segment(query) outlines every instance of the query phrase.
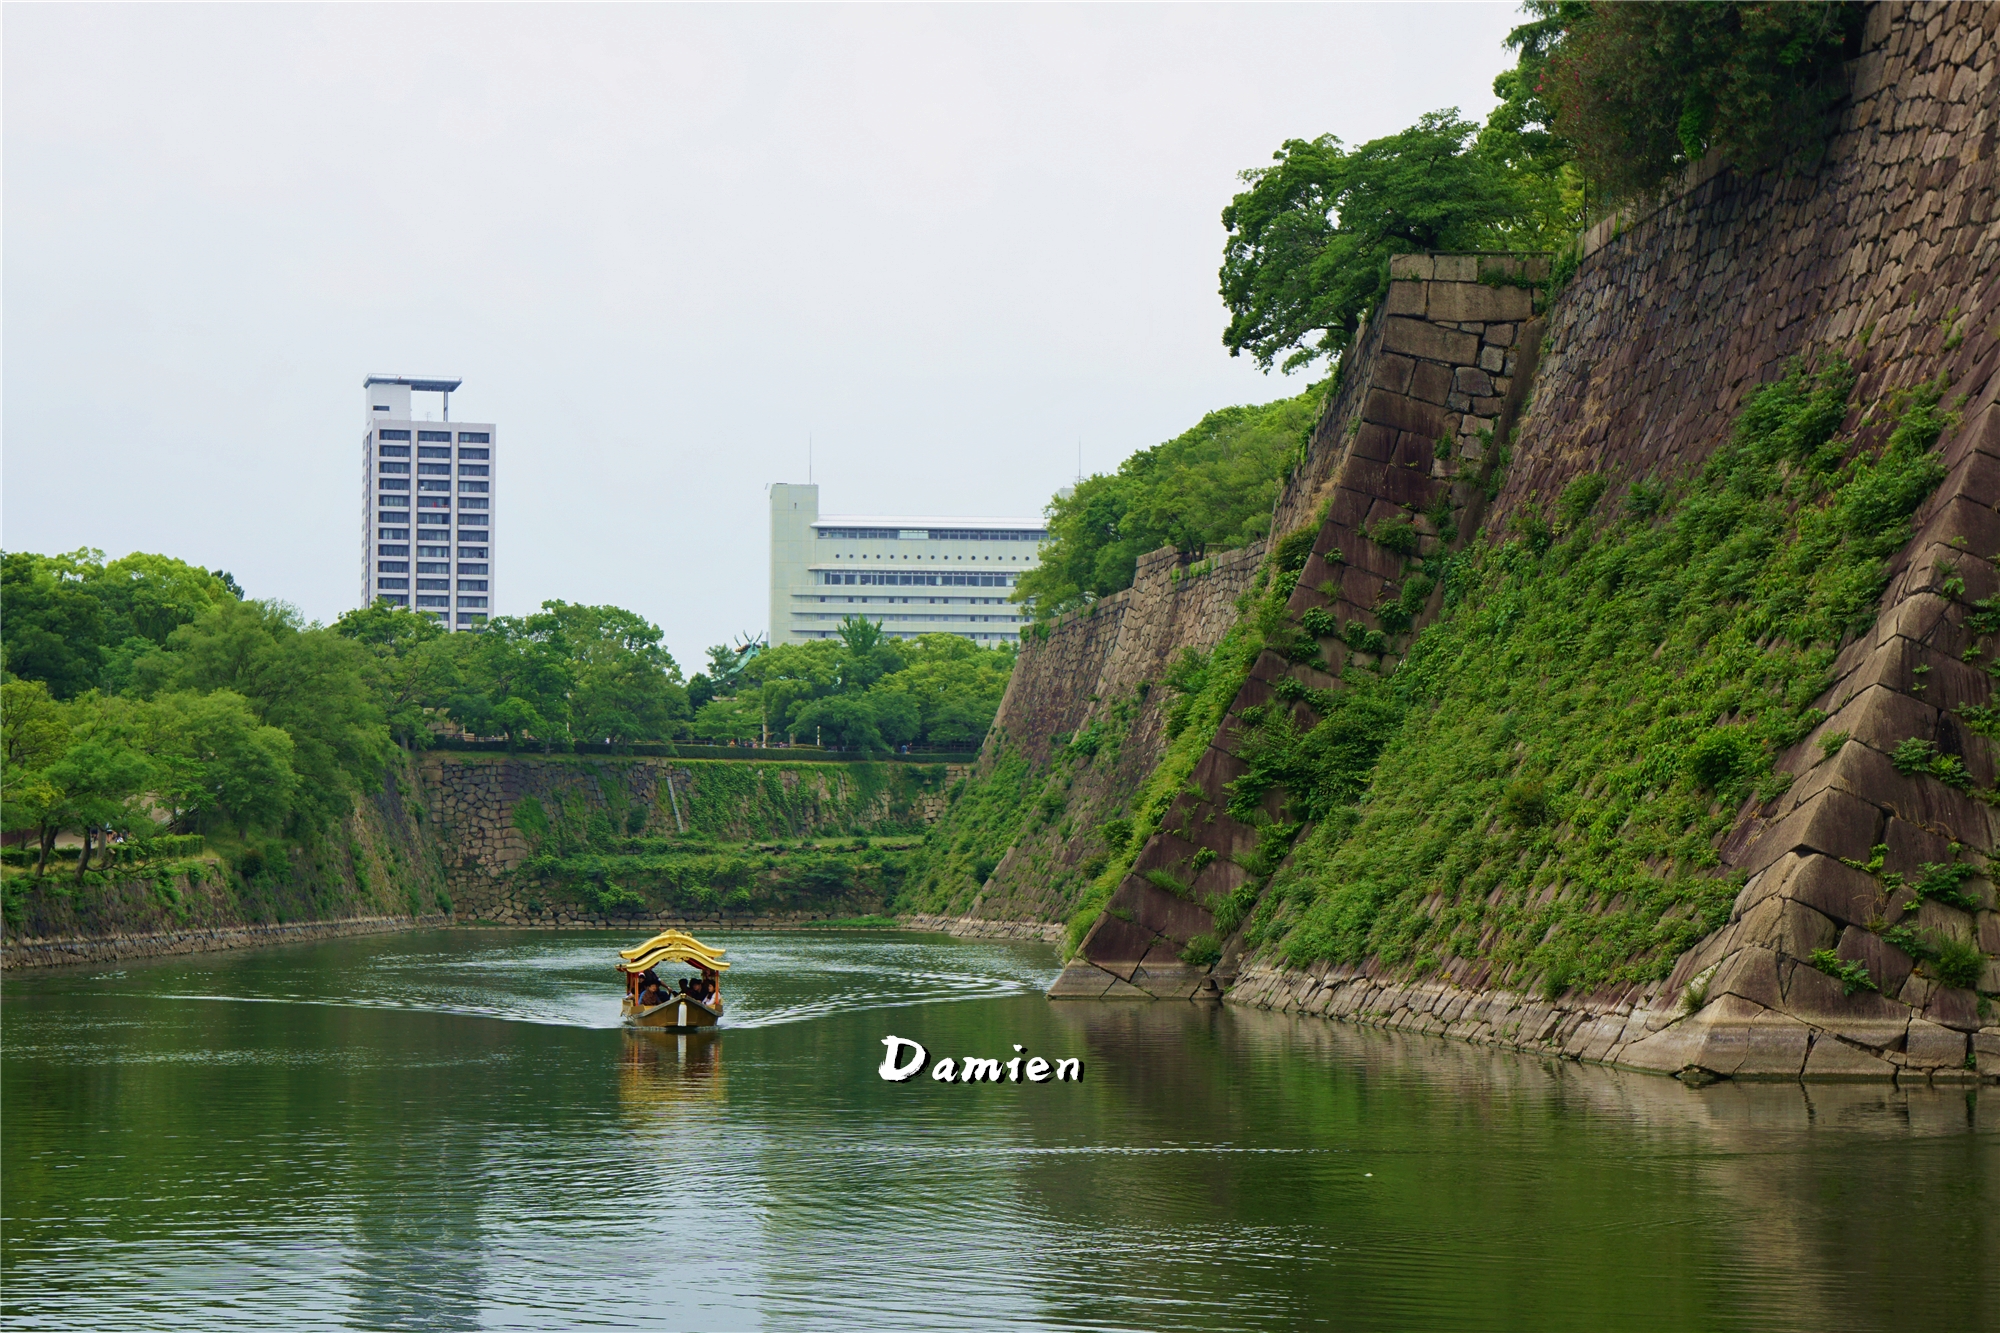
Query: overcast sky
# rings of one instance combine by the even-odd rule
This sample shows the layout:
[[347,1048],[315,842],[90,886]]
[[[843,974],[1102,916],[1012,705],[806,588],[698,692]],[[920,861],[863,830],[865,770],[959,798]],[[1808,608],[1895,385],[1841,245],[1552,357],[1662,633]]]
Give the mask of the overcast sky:
[[1228,404],[1271,400],[1304,386],[1226,355],[1215,278],[1235,172],[1264,162],[1285,137],[1385,135],[1442,105],[1485,114],[1511,6],[1041,7],[10,7],[4,17],[0,302],[0,540],[8,550],[153,550],[232,571],[246,590],[329,621],[360,598],[362,377],[370,372],[463,377],[452,417],[497,422],[503,449],[497,611],[522,614],[549,598],[626,605],[656,622],[690,673],[708,644],[766,628],[767,483],[805,480],[810,436],[824,513],[1035,514],[1077,470],[1104,471]]

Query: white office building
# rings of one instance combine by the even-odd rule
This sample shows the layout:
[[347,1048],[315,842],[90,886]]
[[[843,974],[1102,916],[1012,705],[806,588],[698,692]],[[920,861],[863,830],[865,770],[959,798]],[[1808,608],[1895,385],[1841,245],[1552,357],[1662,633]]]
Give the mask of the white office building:
[[[493,608],[497,431],[492,423],[450,422],[449,395],[463,381],[370,375],[364,381],[366,426],[364,439],[362,604],[382,602],[429,614],[454,631],[483,628]],[[411,407],[411,393],[439,394],[437,420],[415,420]]]
[[1047,534],[1043,520],[1027,518],[819,515],[819,486],[779,483],[770,487],[771,521],[770,642],[774,645],[837,637],[841,621],[852,614],[877,622],[892,636],[906,639],[922,633],[956,633],[988,647],[1017,641],[1030,616],[1024,606],[1009,600],[1020,575],[1035,566]]

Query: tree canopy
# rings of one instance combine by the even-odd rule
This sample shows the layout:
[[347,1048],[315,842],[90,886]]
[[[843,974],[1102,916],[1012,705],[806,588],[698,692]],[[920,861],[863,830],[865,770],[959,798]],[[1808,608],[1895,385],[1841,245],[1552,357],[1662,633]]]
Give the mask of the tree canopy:
[[483,633],[450,635],[431,617],[379,605],[351,612],[329,627],[309,623],[282,602],[244,600],[233,578],[167,557],[138,553],[113,561],[89,549],[57,556],[0,554],[0,710],[0,821],[10,831],[32,830],[46,853],[60,831],[279,833],[308,839],[347,813],[358,794],[376,788],[393,743],[420,748],[441,732],[460,731],[547,746],[581,740],[623,742],[683,738],[691,715],[685,688],[657,627],[623,608],[550,602],[530,616],[496,618]]
[[1046,511],[1050,536],[1037,566],[1022,576],[1016,591],[1017,600],[1033,600],[1038,618],[1046,618],[1131,586],[1139,555],[1169,545],[1190,556],[1237,547],[1267,534],[1277,489],[1288,466],[1299,456],[1323,406],[1325,386],[1315,386],[1299,396],[1259,406],[1239,406],[1212,412],[1184,434],[1128,457],[1115,473],[1094,475],[1051,501]]
[[734,693],[711,700],[697,713],[692,730],[697,739],[723,741],[760,739],[768,725],[770,738],[878,753],[904,745],[968,747],[982,740],[998,707],[1016,656],[1013,647],[983,648],[963,636],[932,633],[903,641],[885,636],[876,622],[849,616],[838,638],[766,649],[747,659],[729,679]]
[[1424,115],[1414,127],[1347,150],[1334,135],[1285,142],[1273,156],[1275,165],[1242,172],[1246,188],[1222,212],[1227,233],[1220,287],[1231,316],[1223,338],[1232,355],[1252,354],[1267,371],[1280,357],[1287,373],[1345,348],[1359,319],[1386,291],[1392,254],[1499,248],[1506,231],[1522,222],[1529,205],[1506,161],[1479,140],[1479,127],[1450,108]]
[[1655,189],[1713,149],[1738,168],[1762,169],[1822,142],[1844,88],[1840,61],[1858,52],[1863,5],[1734,0],[1696,4],[1635,0],[1527,0],[1530,19],[1507,36],[1516,61],[1492,85],[1500,102],[1481,127],[1451,108],[1428,113],[1407,129],[1348,149],[1334,134],[1284,141],[1267,165],[1242,172],[1244,186],[1221,213],[1226,235],[1219,286],[1230,315],[1222,338],[1229,351],[1290,372],[1342,354],[1360,319],[1387,293],[1389,257],[1404,252],[1501,250],[1559,252],[1573,243],[1596,211]]

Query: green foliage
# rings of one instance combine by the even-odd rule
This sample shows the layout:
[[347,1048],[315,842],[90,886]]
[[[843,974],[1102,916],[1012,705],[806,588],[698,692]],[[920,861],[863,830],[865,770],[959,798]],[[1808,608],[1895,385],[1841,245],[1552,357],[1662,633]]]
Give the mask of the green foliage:
[[740,720],[736,729],[752,734],[767,724],[773,737],[879,754],[905,744],[971,748],[984,737],[1004,692],[1017,652],[1012,646],[984,648],[957,634],[925,634],[905,641],[884,637],[877,623],[849,616],[838,639],[780,646],[757,654],[737,677],[735,697],[718,699],[704,708],[701,719],[719,728],[731,715]]
[[1554,129],[1574,148],[1581,170],[1609,197],[1629,197],[1656,189],[1678,170],[1716,148],[1730,164],[1751,171],[1818,144],[1829,130],[1829,113],[1845,93],[1841,61],[1857,52],[1864,5],[1729,1],[1704,4],[1641,2],[1535,6],[1566,30],[1548,52],[1542,93],[1554,107]]
[[1505,974],[1539,976],[1547,987],[1659,978],[1684,949],[1723,923],[1738,886],[1716,876],[1716,845],[1744,799],[1772,788],[1774,756],[1809,733],[1838,643],[1870,626],[1890,555],[1908,539],[1910,515],[1939,477],[1932,447],[1941,424],[1935,385],[1901,401],[1899,425],[1878,451],[1835,440],[1851,379],[1837,364],[1812,374],[1800,365],[1750,399],[1733,437],[1663,516],[1592,518],[1598,495],[1571,490],[1546,538],[1476,544],[1452,579],[1464,586],[1380,690],[1403,711],[1357,801],[1322,816],[1274,880],[1249,928],[1252,943],[1277,944],[1294,964],[1375,956],[1394,966],[1423,955],[1491,959]]
[[1899,743],[1891,755],[1892,764],[1898,772],[1907,776],[1930,776],[1947,785],[1962,791],[1970,790],[1972,783],[1960,756],[1940,754],[1934,742],[1924,738],[1910,737]]
[[9,676],[42,681],[56,700],[70,699],[95,687],[117,688],[117,677],[132,656],[162,646],[173,631],[216,603],[239,599],[231,579],[164,556],[136,553],[107,563],[99,550],[81,549],[53,557],[13,551],[0,556],[0,666]]
[[1222,952],[1221,939],[1213,932],[1202,932],[1192,937],[1181,951],[1179,956],[1182,962],[1197,968],[1211,968],[1220,961]]
[[1977,985],[1985,969],[1987,958],[1975,941],[1961,935],[1952,934],[1939,937],[1936,946],[1936,956],[1928,963],[1928,970],[1940,984],[1949,987],[1969,989]]
[[1863,963],[1853,960],[1842,960],[1834,950],[1823,948],[1812,951],[1808,959],[1812,966],[1841,983],[1844,995],[1851,995],[1862,989],[1873,991],[1880,989]]
[[1359,320],[1388,290],[1390,256],[1398,254],[1502,248],[1508,227],[1518,225],[1530,208],[1506,162],[1474,142],[1480,128],[1452,108],[1426,114],[1413,127],[1347,150],[1334,135],[1287,140],[1273,156],[1274,165],[1242,172],[1245,188],[1221,213],[1227,236],[1219,284],[1231,317],[1222,340],[1233,356],[1248,352],[1267,370],[1278,362],[1288,372],[1344,350]]
[[[1185,434],[1127,458],[1115,474],[1091,476],[1048,504],[1049,542],[1044,546],[1038,566],[1021,577],[1015,599],[1033,601],[1037,617],[1045,620],[1131,586],[1139,556],[1166,545],[1194,558],[1211,551],[1239,547],[1266,535],[1281,476],[1315,425],[1324,402],[1326,385],[1318,385],[1295,397],[1259,406],[1233,407],[1210,413]],[[1303,565],[1314,534],[1308,532],[1297,564]]]

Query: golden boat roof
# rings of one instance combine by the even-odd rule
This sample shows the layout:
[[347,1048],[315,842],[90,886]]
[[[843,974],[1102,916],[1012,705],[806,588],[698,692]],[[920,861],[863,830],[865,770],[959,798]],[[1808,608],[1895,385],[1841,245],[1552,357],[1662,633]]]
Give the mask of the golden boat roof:
[[639,946],[619,951],[622,960],[616,967],[628,973],[642,973],[664,962],[683,962],[716,972],[726,971],[731,966],[720,957],[726,950],[705,945],[685,932],[669,928]]

